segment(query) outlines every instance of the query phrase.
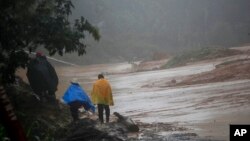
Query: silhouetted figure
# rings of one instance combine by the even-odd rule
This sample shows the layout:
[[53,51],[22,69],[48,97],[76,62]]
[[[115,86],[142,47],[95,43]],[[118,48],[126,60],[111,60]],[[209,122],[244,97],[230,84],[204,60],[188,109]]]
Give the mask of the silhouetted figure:
[[53,102],[56,102],[55,91],[56,93],[58,82],[58,77],[54,68],[47,60],[45,56],[42,55],[42,53],[38,52],[35,58],[30,60],[30,62],[28,65],[27,75],[30,85],[34,92],[42,98],[47,98],[45,99],[49,100]]

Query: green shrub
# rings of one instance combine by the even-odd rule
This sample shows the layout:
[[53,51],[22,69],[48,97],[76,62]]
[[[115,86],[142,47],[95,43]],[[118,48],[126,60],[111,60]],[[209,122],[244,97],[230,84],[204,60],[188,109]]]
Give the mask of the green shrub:
[[3,139],[7,137],[6,132],[4,127],[0,124],[0,140],[2,141],[5,140]]

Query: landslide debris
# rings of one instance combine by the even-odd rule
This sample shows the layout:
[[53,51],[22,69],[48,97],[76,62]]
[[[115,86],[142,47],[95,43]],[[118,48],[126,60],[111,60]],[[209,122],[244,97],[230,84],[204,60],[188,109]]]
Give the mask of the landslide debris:
[[215,69],[211,71],[193,75],[190,75],[189,77],[182,81],[176,84],[175,86],[178,85],[178,86],[185,85],[201,84],[208,83],[219,82],[236,80],[245,79],[250,79],[250,59],[238,59],[240,60],[236,60],[222,63],[222,64],[217,65]]
[[182,66],[186,65],[189,63],[193,63],[198,61],[207,60],[211,59],[224,57],[236,55],[241,54],[244,52],[234,49],[222,48],[218,48],[212,47],[210,48],[202,48],[194,50],[188,51],[186,51],[175,56],[166,63],[162,68],[170,68]]

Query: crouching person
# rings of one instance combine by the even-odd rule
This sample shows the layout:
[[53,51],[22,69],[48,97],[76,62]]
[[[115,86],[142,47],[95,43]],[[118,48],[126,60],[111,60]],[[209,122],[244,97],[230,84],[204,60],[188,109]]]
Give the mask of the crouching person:
[[82,107],[87,111],[95,112],[95,108],[90,99],[86,93],[81,87],[79,83],[76,78],[72,79],[72,80],[70,85],[64,94],[64,96],[62,98],[64,102],[70,106],[70,110],[73,120],[75,121],[79,120],[79,116],[78,111],[79,113],[78,109]]

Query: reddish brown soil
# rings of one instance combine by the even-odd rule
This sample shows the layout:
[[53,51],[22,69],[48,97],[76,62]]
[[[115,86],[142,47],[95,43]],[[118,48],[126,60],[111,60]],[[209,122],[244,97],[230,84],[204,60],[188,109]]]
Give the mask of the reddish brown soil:
[[216,82],[220,82],[233,80],[246,79],[250,79],[250,59],[246,59],[244,60],[240,60],[232,62],[224,63],[226,64],[217,65],[215,70],[208,72],[203,73],[189,76],[189,77],[178,83],[175,85],[186,85],[199,84]]

